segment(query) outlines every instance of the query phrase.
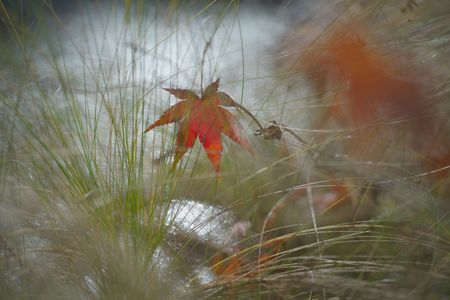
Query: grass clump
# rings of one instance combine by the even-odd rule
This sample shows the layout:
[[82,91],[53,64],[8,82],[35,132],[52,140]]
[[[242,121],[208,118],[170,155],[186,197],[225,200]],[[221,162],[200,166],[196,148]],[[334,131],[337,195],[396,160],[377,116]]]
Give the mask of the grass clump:
[[[1,2],[2,34],[0,100],[0,191],[0,297],[6,299],[80,299],[241,298],[370,299],[443,299],[450,294],[449,287],[448,146],[448,67],[443,63],[450,49],[442,41],[447,31],[446,5],[408,0],[402,6],[392,1],[368,1],[303,4],[287,2],[270,7],[235,1],[217,2],[135,1],[73,4],[73,14],[44,0],[24,6]],[[220,179],[216,175],[198,144],[171,170],[177,128],[163,127],[144,135],[144,129],[175,101],[162,88],[184,88],[199,91],[220,76],[222,90],[233,96],[237,104],[227,110],[238,116],[256,153],[252,156],[230,142],[224,142]],[[405,108],[399,108],[390,100],[406,97]],[[375,99],[362,108],[360,98]],[[362,22],[360,28],[346,27],[354,21]],[[304,15],[292,17],[292,11],[304,11]],[[405,56],[415,63],[405,68]],[[417,84],[417,71],[422,71],[422,80]],[[423,96],[412,95],[411,91],[423,91]],[[262,38],[255,37],[263,29]]]

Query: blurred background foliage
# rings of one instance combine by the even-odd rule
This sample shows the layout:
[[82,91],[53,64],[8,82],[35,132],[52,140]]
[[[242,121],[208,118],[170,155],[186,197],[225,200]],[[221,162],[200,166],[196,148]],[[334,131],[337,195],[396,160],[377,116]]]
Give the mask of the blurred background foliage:
[[[450,80],[448,35],[450,6],[444,1],[390,1],[386,0],[336,1],[132,1],[0,1],[1,36],[0,69],[0,299],[167,299],[171,298],[354,299],[447,299],[450,294],[449,170],[450,166],[449,111]],[[260,122],[263,130],[280,130],[281,139],[254,135],[258,125],[240,109],[229,109],[239,118],[257,154],[252,156],[224,138],[221,178],[216,176],[199,144],[187,153],[175,172],[170,172],[176,127],[169,125],[144,135],[142,131],[176,100],[161,88],[170,87],[200,90],[209,82],[221,77],[221,89],[228,93]]]

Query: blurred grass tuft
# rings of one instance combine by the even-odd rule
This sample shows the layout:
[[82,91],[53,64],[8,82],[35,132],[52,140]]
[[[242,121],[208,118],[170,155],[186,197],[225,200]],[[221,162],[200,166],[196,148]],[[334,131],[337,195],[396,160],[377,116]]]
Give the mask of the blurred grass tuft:
[[[313,3],[285,1],[275,4],[268,1],[79,1],[69,6],[53,1],[1,1],[0,104],[0,299],[168,299],[172,298],[443,299],[450,296],[449,139],[449,55],[448,36],[450,6],[442,1],[318,1]],[[200,90],[211,79],[221,77],[222,88],[244,106],[265,127],[280,123],[281,139],[266,140],[251,133],[257,126],[236,108],[233,112],[243,123],[256,153],[253,158],[231,142],[225,142],[219,181],[198,145],[188,152],[174,172],[170,171],[176,129],[168,126],[144,135],[143,130],[174,101],[162,88],[174,87]],[[370,107],[370,117],[354,123],[351,119],[361,106],[348,113],[358,100],[355,94],[395,99],[396,92],[381,92],[386,85],[361,79],[358,69],[379,70],[371,61],[400,65],[407,76],[379,73],[390,84],[402,77],[408,87],[421,87],[427,111],[406,107],[411,99],[402,99],[401,108],[414,114],[391,119]],[[340,28],[346,28],[351,39],[362,32],[371,63],[335,51]],[[356,19],[366,26],[341,27]],[[432,123],[431,129],[418,133],[415,128]]]

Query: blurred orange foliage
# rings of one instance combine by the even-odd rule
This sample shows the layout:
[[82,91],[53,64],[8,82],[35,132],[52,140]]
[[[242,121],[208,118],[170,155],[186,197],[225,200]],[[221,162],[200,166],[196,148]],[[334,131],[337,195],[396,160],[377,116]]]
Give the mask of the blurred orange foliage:
[[[330,99],[329,106],[321,115],[316,126],[322,128],[330,121],[341,127],[358,130],[352,132],[351,142],[345,142],[346,152],[351,156],[363,159],[378,160],[384,157],[389,140],[406,137],[409,142],[404,145],[414,150],[423,161],[428,170],[450,166],[450,148],[448,126],[441,126],[441,119],[434,116],[437,111],[434,99],[427,97],[425,85],[429,83],[431,72],[423,66],[418,67],[414,60],[414,55],[403,49],[390,46],[390,41],[374,34],[368,34],[372,31],[361,21],[352,20],[332,25],[304,48],[289,39],[291,35],[300,40],[295,31],[289,35],[283,51],[291,54],[285,57],[285,65],[289,70],[304,76],[315,94],[322,95],[322,100]],[[447,172],[440,172],[439,176],[446,176]],[[379,143],[381,137],[385,138],[383,143]]]
[[224,254],[217,254],[215,255],[214,255],[211,262],[212,266],[212,270],[215,275],[225,276],[229,276],[235,274],[237,271],[242,265],[241,259],[236,255],[233,255],[227,259],[227,256]]
[[361,31],[354,28],[363,28],[362,24],[351,23],[346,25],[339,26],[323,35],[305,50],[300,58],[300,70],[304,72],[306,76],[316,89],[322,89],[316,92],[322,92],[326,88],[331,88],[335,90],[335,96],[328,116],[338,116],[340,122],[344,125],[366,125],[372,122],[406,118],[416,119],[415,124],[420,124],[419,128],[423,128],[425,122],[416,120],[426,114],[430,107],[424,96],[422,87],[417,77],[413,76],[407,66],[403,66],[393,57],[385,54],[386,50],[375,41],[365,37]]

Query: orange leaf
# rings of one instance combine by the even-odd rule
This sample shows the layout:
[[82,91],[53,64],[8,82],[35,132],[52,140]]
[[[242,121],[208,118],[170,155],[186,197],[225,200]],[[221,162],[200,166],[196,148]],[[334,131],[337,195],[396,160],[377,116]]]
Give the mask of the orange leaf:
[[212,271],[217,275],[230,275],[236,272],[236,271],[240,266],[241,268],[242,263],[238,256],[236,255],[227,258],[220,254],[216,254],[212,259]]
[[223,133],[235,142],[239,144],[250,153],[254,152],[245,136],[241,134],[241,129],[235,117],[231,113],[221,106],[221,104],[229,104],[234,102],[228,95],[222,92],[218,92],[219,79],[207,86],[200,99],[193,91],[182,89],[164,89],[173,95],[182,100],[165,111],[159,119],[148,127],[144,132],[147,132],[155,127],[179,121],[180,123],[177,133],[174,167],[189,148],[190,150],[198,137],[205,151],[217,174],[220,174],[220,161],[223,148],[221,138]]
[[202,97],[203,99],[209,96],[217,94],[218,90],[219,84],[220,79],[217,79],[217,80],[213,82],[209,85],[207,86],[203,92]]
[[231,107],[235,106],[235,102],[234,101],[229,95],[224,92],[218,92],[217,95],[219,99],[220,103],[220,105],[224,106]]
[[[339,91],[338,102],[333,104],[327,116],[341,114],[356,125],[360,125],[381,120],[391,120],[401,118],[416,118],[426,113],[429,109],[419,78],[413,75],[407,66],[401,66],[396,59],[385,54],[386,50],[379,46],[375,47],[378,43],[375,39],[367,37],[362,23],[357,23],[352,21],[347,24],[336,26],[327,33],[321,36],[304,53],[301,59],[306,75],[318,92],[322,92],[327,87],[327,83],[338,85],[334,88]],[[415,129],[429,125],[422,120],[417,122]],[[345,101],[347,105],[341,106]]]
[[180,99],[187,100],[200,100],[198,96],[193,92],[191,90],[183,89],[178,89],[164,88],[164,89],[176,97]]
[[186,101],[180,102],[171,107],[163,113],[163,115],[155,122],[149,126],[148,126],[144,132],[147,132],[156,127],[159,126],[174,122],[179,121],[184,117],[191,108],[194,103],[195,102],[188,100],[190,101]]

